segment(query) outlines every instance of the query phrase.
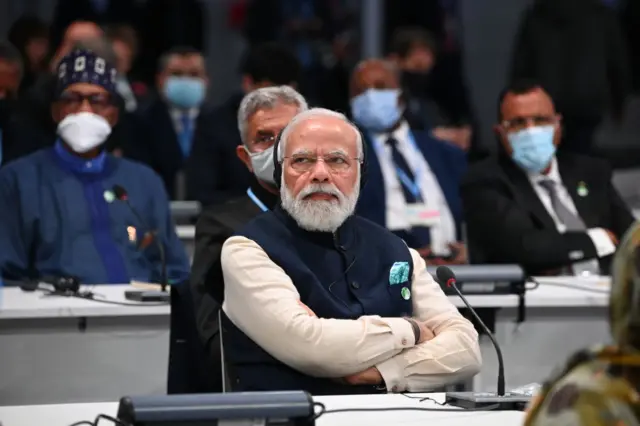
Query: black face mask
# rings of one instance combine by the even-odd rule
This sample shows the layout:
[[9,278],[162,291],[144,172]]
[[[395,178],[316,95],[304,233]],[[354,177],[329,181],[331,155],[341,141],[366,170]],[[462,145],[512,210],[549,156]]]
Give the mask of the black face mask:
[[407,92],[412,96],[422,97],[427,93],[430,83],[431,78],[430,73],[422,72],[416,72],[404,71],[402,74],[402,85]]

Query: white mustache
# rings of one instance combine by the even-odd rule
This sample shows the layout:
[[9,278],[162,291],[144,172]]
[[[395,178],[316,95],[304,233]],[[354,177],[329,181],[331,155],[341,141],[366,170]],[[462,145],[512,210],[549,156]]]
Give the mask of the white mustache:
[[300,191],[298,195],[298,199],[302,199],[312,194],[320,193],[338,197],[341,201],[343,194],[332,184],[327,183],[323,184],[311,184]]

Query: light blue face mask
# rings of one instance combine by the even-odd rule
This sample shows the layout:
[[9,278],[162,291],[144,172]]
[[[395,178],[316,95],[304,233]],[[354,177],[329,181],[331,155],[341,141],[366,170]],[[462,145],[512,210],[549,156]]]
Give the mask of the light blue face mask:
[[380,133],[390,129],[399,121],[402,115],[402,110],[399,104],[399,99],[400,91],[397,89],[370,89],[351,100],[351,110],[354,121],[367,130],[376,133]]
[[205,86],[204,81],[200,78],[171,76],[166,81],[164,88],[164,94],[168,101],[177,108],[186,109],[192,108],[200,106],[205,96]]
[[522,168],[526,171],[534,173],[540,173],[548,166],[556,152],[556,148],[553,142],[555,131],[555,126],[538,126],[520,130],[520,131],[508,134],[508,140],[512,149],[512,159]]

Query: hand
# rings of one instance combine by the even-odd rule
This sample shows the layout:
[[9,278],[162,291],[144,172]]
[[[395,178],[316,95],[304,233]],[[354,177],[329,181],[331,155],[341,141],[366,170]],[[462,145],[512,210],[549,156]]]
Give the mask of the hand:
[[375,366],[363,371],[363,372],[348,376],[344,378],[344,382],[350,385],[378,385],[383,383],[382,377],[380,373]]
[[427,265],[432,266],[437,266],[446,264],[445,260],[440,257],[434,256],[429,246],[416,250],[424,260]]
[[303,307],[309,315],[309,316],[316,317],[318,316],[306,305],[300,301],[298,301],[299,305]]
[[435,335],[432,330],[427,327],[424,323],[418,320],[414,319],[419,326],[420,328],[420,338],[418,342],[418,344],[420,344],[433,339]]
[[617,246],[619,243],[619,241],[617,237],[612,231],[605,229],[605,230],[613,243],[613,244]]
[[454,242],[448,244],[454,255],[454,257],[448,261],[449,264],[458,265],[465,264],[468,262],[468,258],[466,246],[461,242]]

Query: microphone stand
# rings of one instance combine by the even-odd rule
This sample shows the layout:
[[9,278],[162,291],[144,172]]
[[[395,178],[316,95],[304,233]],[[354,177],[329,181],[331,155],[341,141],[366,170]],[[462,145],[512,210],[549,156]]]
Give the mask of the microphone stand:
[[448,278],[445,284],[453,289],[460,298],[471,313],[481,328],[490,339],[495,349],[497,355],[498,365],[497,393],[485,392],[447,392],[445,403],[449,405],[470,409],[496,407],[492,410],[501,411],[523,411],[530,401],[531,397],[529,396],[505,392],[505,385],[504,362],[502,352],[500,346],[491,332],[478,315],[457,286],[455,277],[450,270],[446,268],[450,273]]

